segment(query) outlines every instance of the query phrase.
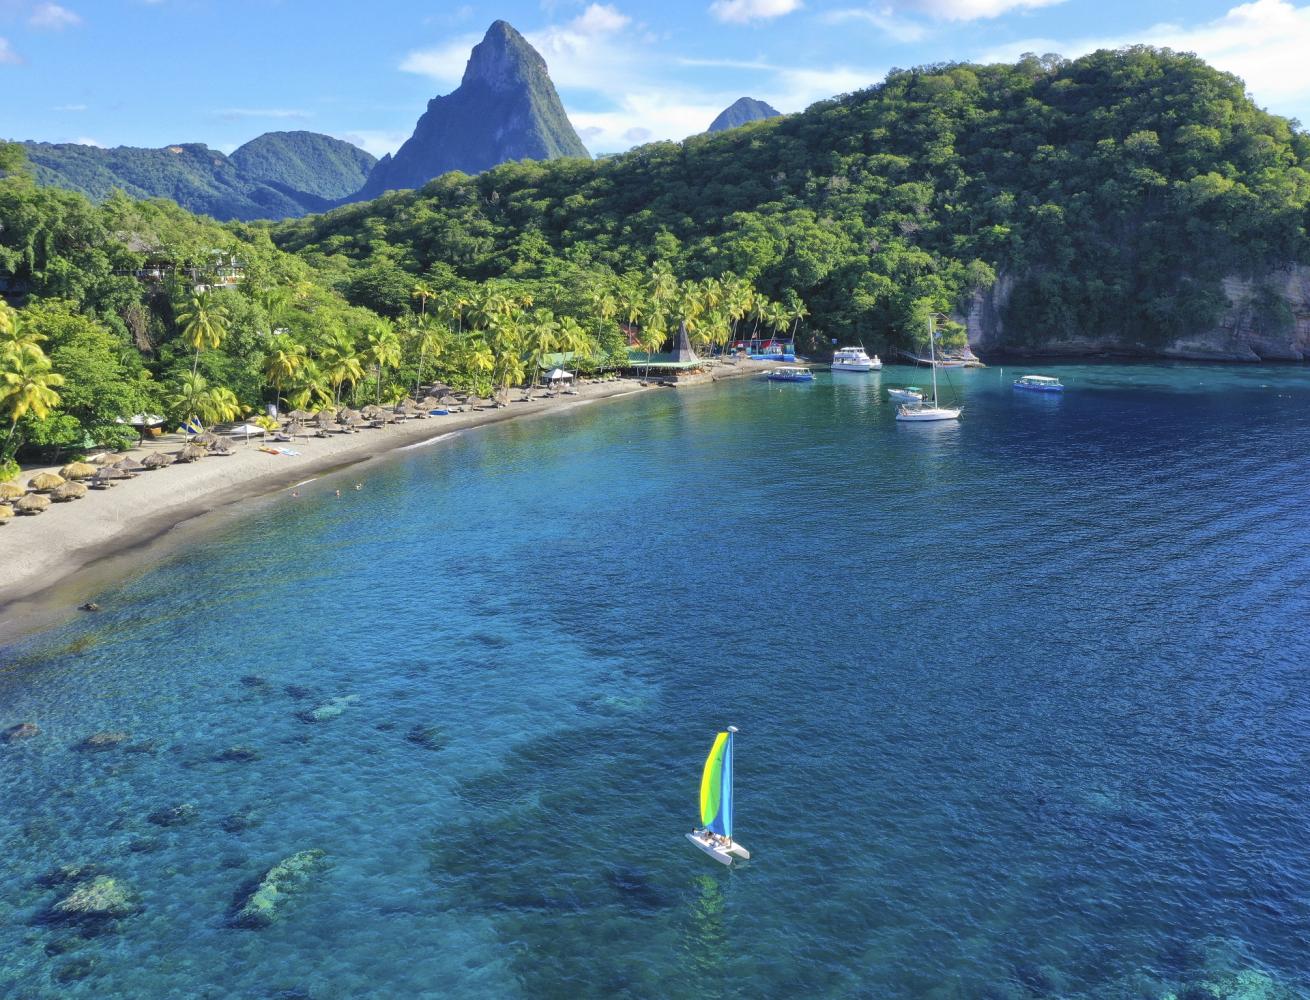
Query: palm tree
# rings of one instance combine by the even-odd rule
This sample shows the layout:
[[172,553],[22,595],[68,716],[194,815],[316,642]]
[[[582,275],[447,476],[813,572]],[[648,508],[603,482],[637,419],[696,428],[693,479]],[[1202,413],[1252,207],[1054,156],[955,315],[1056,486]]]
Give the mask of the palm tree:
[[180,377],[176,390],[168,399],[169,408],[185,427],[193,419],[198,418],[203,421],[207,421],[209,392],[207,379],[196,373]]
[[212,291],[194,292],[184,310],[177,315],[176,322],[183,335],[195,349],[195,359],[193,363],[193,374],[197,373],[199,353],[205,349],[218,349],[227,331],[228,315],[224,305],[214,299]]
[[546,356],[560,350],[560,338],[561,328],[559,322],[550,310],[543,308],[538,308],[531,314],[526,343],[531,367],[531,378],[528,385],[528,398],[531,399],[531,394],[538,381],[541,368]]
[[242,409],[234,392],[226,387],[215,387],[202,396],[202,404],[203,410],[202,419],[211,424],[236,420],[241,415]]
[[0,457],[9,459],[17,449],[12,447],[19,420],[29,413],[38,419],[44,419],[60,402],[60,396],[55,390],[64,384],[64,376],[52,371],[51,361],[34,342],[19,348],[8,349],[0,357],[0,412],[4,412],[10,418],[10,426],[4,449],[0,449]]
[[426,312],[426,304],[428,300],[434,297],[435,293],[429,285],[423,282],[417,282],[413,287],[411,291],[411,297],[420,300],[420,317],[424,319]]
[[346,382],[356,383],[364,377],[364,369],[359,355],[352,340],[343,332],[337,332],[329,337],[320,353],[320,364],[323,376],[334,389],[333,404],[339,406],[342,386]]
[[402,345],[393,322],[388,319],[380,319],[367,337],[366,355],[369,362],[376,368],[377,394],[376,402],[381,403],[382,378],[387,365],[398,366],[402,358]]
[[271,339],[263,371],[275,388],[275,406],[282,402],[282,385],[287,382],[291,382],[298,379],[310,361],[304,347],[287,334],[278,334]]
[[449,330],[443,330],[439,324],[422,319],[410,329],[410,336],[419,353],[415,387],[415,399],[417,397],[424,379],[425,358],[430,354],[435,358],[439,358],[445,351],[449,334]]

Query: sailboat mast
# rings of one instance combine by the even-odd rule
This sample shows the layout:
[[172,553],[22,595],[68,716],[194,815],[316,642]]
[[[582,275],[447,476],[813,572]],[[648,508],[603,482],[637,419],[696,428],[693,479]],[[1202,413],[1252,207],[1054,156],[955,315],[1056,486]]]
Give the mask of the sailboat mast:
[[933,318],[930,314],[928,326],[930,349],[930,365],[932,373],[933,400],[932,404],[934,408],[938,408],[938,396],[935,359],[934,328],[934,323]]

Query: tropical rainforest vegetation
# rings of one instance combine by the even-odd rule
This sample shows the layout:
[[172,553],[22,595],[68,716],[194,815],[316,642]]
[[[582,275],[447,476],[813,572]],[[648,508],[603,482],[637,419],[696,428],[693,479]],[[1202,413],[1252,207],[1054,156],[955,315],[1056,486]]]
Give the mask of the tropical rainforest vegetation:
[[1230,273],[1257,275],[1306,257],[1306,212],[1310,195],[1310,136],[1252,104],[1241,82],[1189,55],[1137,47],[1076,59],[1026,57],[1015,65],[941,65],[894,71],[877,87],[814,105],[807,112],[679,142],[658,143],[594,163],[581,160],[510,163],[474,177],[451,173],[420,189],[277,226],[274,242],[330,273],[352,300],[393,316],[403,311],[406,276],[420,273],[436,283],[501,278],[552,280],[561,275],[639,273],[659,260],[688,280],[731,273],[751,282],[774,301],[808,303],[814,339],[862,340],[870,346],[904,343],[932,311],[958,314],[971,295],[1004,274],[1013,288],[1001,316],[1011,345],[1023,348],[1076,335],[1110,340],[1147,352],[1213,320],[1225,304],[1219,281]]
[[[451,173],[421,188],[289,223],[216,223],[165,203],[113,195],[97,206],[78,194],[35,184],[19,146],[0,147],[0,275],[10,304],[0,318],[0,462],[24,449],[67,449],[125,440],[132,432],[115,418],[145,410],[210,421],[232,418],[278,400],[295,407],[394,399],[435,377],[486,395],[530,378],[549,354],[573,350],[582,366],[601,366],[626,355],[625,323],[651,352],[683,321],[701,348],[726,342],[744,328],[798,331],[813,342],[862,340],[869,346],[912,345],[932,312],[960,314],[973,295],[1005,276],[1004,328],[1016,347],[1074,335],[1109,336],[1147,352],[1219,315],[1225,275],[1261,276],[1307,257],[1310,136],[1250,103],[1239,80],[1186,55],[1139,48],[1069,60],[1029,57],[1012,66],[944,65],[894,72],[878,87],[818,104],[805,113],[592,162],[578,159],[506,164],[475,177]],[[214,262],[235,255],[245,266],[239,285],[213,288]],[[1273,323],[1291,321],[1286,302],[1271,291],[1264,305]]]

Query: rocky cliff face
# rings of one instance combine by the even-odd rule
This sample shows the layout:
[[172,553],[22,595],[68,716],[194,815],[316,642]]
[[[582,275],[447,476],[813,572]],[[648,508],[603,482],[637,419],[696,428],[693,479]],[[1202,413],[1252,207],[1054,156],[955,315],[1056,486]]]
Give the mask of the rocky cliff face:
[[410,138],[395,155],[380,160],[355,200],[369,199],[389,190],[417,188],[439,175],[456,170],[474,174],[511,160],[590,156],[567,118],[542,56],[509,24],[497,20],[474,49],[459,88],[450,94],[432,99]]
[[708,133],[715,133],[738,127],[747,123],[781,116],[781,113],[765,102],[748,97],[742,97],[718,115],[708,129]]
[[1131,336],[1045,339],[1006,330],[1005,308],[1015,287],[1014,276],[1002,273],[991,289],[976,294],[964,319],[971,348],[981,356],[1040,356],[1051,357],[1140,356],[1183,359],[1233,361],[1310,361],[1310,266],[1288,265],[1255,278],[1230,276],[1221,285],[1228,304],[1214,323],[1154,348],[1145,348]]

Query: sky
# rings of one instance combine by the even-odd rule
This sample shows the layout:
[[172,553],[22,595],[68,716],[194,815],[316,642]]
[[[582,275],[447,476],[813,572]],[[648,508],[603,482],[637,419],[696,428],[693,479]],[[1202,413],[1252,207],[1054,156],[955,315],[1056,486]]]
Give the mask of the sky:
[[1072,57],[1097,48],[1146,43],[1195,52],[1217,67],[1240,75],[1261,107],[1310,123],[1310,0],[817,0],[507,0],[462,4],[420,0],[0,0],[0,135],[15,139],[156,147],[179,142],[202,142],[227,152],[265,131],[307,129],[347,139],[377,155],[394,150],[408,137],[427,100],[457,87],[471,48],[496,18],[510,21],[543,53],[575,128],[593,154],[611,153],[657,139],[678,139],[704,130],[722,109],[742,95],[767,101],[783,112],[795,112],[820,99],[875,84],[892,68],[947,61],[1010,61],[1027,51]]

